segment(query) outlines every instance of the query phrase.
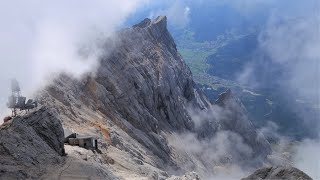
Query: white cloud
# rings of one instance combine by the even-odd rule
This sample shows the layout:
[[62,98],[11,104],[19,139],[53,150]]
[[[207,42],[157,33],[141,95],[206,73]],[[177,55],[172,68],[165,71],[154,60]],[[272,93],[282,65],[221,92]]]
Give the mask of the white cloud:
[[179,151],[179,158],[183,158],[183,164],[180,164],[181,168],[190,171],[196,171],[202,178],[207,179],[239,179],[246,176],[247,172],[237,163],[242,159],[251,155],[252,149],[248,145],[244,143],[242,137],[237,134],[230,131],[217,131],[215,136],[209,139],[198,139],[196,134],[190,133],[174,134],[168,137],[169,146],[174,147],[175,151]]
[[319,98],[319,90],[320,79],[319,75],[320,61],[320,52],[317,50],[320,49],[320,33],[317,27],[320,25],[320,19],[315,14],[304,17],[293,17],[290,19],[281,19],[277,16],[271,18],[266,30],[261,35],[260,42],[261,48],[266,54],[270,56],[271,60],[278,65],[284,67],[289,73],[284,77],[288,86],[294,93],[298,93],[298,95],[308,99],[315,99]]
[[[320,86],[320,76],[319,72],[320,66],[320,32],[319,28],[320,22],[320,17],[319,13],[320,7],[320,1],[314,0],[309,0],[305,1],[283,1],[274,8],[264,29],[260,35],[259,40],[260,50],[269,57],[262,60],[270,62],[268,66],[258,66],[270,71],[275,68],[281,67],[284,73],[273,81],[278,81],[281,86],[286,93],[287,98],[294,99],[301,99],[314,105],[315,112],[308,109],[306,105],[297,107],[293,106],[291,107],[304,121],[310,125],[310,131],[315,130],[319,132]],[[313,178],[320,179],[320,160],[318,154],[320,149],[319,140],[305,140],[300,144],[294,147],[296,152],[292,154],[295,166],[305,172]],[[254,77],[254,74],[247,70],[243,74],[243,79],[250,83],[250,77]],[[289,141],[277,134],[272,134],[280,141]],[[248,69],[252,70],[255,67],[250,65]],[[265,133],[269,133],[266,129],[262,129]]]
[[[282,69],[283,73],[279,75],[272,81],[276,84],[281,86],[290,99],[302,99],[315,104],[319,110],[320,94],[320,79],[319,75],[320,63],[320,38],[319,23],[320,25],[320,18],[319,14],[320,2],[315,0],[301,1],[289,1],[285,0],[280,2],[273,2],[272,6],[273,8],[269,15],[267,23],[259,36],[259,52],[252,62],[248,64],[242,73],[238,77],[239,82],[246,84],[250,84],[254,87],[260,86],[264,88],[266,82],[262,81],[257,81],[254,76],[258,73],[265,72],[267,76],[277,76],[271,73]],[[307,122],[310,117],[307,113],[299,111]]]
[[319,141],[309,140],[304,140],[303,142],[296,147],[295,146],[296,153],[294,159],[294,163],[296,167],[303,171],[307,174],[314,179],[320,179],[320,159],[319,155],[320,149],[320,143]]
[[[1,104],[5,104],[6,98],[10,91],[7,87],[10,87],[10,79],[16,77],[20,83],[25,94],[29,94],[41,85],[48,83],[48,78],[52,77],[52,73],[64,71],[71,73],[77,77],[86,72],[91,71],[96,64],[98,51],[96,45],[96,40],[101,39],[112,34],[121,24],[129,14],[134,12],[142,3],[148,2],[148,0],[86,0],[80,1],[72,0],[68,1],[60,0],[52,1],[34,0],[26,1],[12,0],[12,1],[0,1],[0,20],[1,24],[0,39],[0,61],[1,67],[0,76],[1,90],[0,88]],[[84,48],[86,51],[85,57],[83,52]],[[79,49],[83,51],[80,54]]]

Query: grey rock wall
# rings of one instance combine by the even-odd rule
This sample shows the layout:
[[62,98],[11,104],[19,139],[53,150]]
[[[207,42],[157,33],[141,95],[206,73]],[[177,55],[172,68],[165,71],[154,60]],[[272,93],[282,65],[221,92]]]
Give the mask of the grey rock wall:
[[37,178],[42,174],[46,173],[46,166],[49,165],[58,164],[63,162],[63,158],[60,156],[64,155],[64,144],[63,142],[64,138],[63,129],[60,120],[56,117],[46,108],[41,108],[41,109],[26,116],[13,118],[12,120],[7,123],[0,126],[0,179],[16,179]]

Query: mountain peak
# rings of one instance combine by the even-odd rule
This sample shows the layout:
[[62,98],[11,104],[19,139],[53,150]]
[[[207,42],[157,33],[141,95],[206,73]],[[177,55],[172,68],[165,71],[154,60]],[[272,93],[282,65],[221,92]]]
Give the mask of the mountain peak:
[[176,45],[173,38],[167,28],[167,17],[165,16],[159,16],[153,20],[146,18],[142,21],[131,28],[129,28],[129,32],[130,31],[132,30],[136,32],[130,32],[130,34],[139,34],[145,37],[150,37],[152,38],[152,42],[158,42],[164,46],[170,53],[174,55],[175,59],[181,59],[180,55],[178,55]]
[[152,23],[152,25],[157,26],[161,29],[167,29],[167,17],[165,16],[158,16]]
[[155,28],[161,30],[166,30],[167,28],[167,17],[165,16],[159,16],[154,20],[152,21],[151,19],[147,18],[144,19],[144,20],[137,24],[132,27],[135,28],[140,28],[142,29],[150,27],[151,28]]

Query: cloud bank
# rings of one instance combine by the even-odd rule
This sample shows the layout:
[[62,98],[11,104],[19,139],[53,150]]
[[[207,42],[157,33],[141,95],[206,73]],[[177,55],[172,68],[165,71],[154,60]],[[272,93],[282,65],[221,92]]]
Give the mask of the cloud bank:
[[[299,168],[311,176],[316,179],[320,178],[320,158],[317,153],[320,149],[319,143],[320,123],[320,50],[320,1],[314,0],[309,0],[305,1],[282,1],[275,4],[270,12],[267,23],[259,36],[259,50],[265,58],[259,60],[255,59],[246,68],[241,77],[242,82],[244,80],[256,86],[263,86],[265,82],[251,81],[254,76],[254,72],[269,71],[269,72],[276,71],[277,68],[281,68],[282,72],[274,81],[277,82],[278,86],[285,94],[286,98],[295,100],[302,103],[300,107],[295,104],[290,106],[310,128],[310,131],[314,131],[318,133],[318,138],[311,140],[304,140],[300,143],[294,146],[293,162],[295,166]],[[258,66],[262,69],[256,69],[255,63],[261,63],[266,66]],[[280,142],[288,140],[283,137],[277,136]]]
[[293,160],[296,167],[302,170],[314,179],[320,179],[320,162],[319,155],[318,155],[320,151],[320,144],[319,140],[311,140],[307,139],[309,140],[305,140],[297,146],[293,148],[295,148],[295,155]]
[[19,81],[24,95],[30,95],[35,89],[48,83],[54,74],[64,71],[71,74],[79,78],[83,73],[91,71],[97,64],[97,57],[99,54],[98,41],[110,35],[123,23],[127,16],[134,12],[140,5],[146,3],[148,0],[90,0],[78,1],[74,0],[68,1],[61,0],[53,1],[32,0],[28,1],[11,0],[13,1],[0,1],[0,20],[2,29],[0,32],[0,62],[1,66],[0,77],[0,81],[1,85],[0,92],[1,97],[0,102],[4,105],[10,92],[10,79],[15,78]]

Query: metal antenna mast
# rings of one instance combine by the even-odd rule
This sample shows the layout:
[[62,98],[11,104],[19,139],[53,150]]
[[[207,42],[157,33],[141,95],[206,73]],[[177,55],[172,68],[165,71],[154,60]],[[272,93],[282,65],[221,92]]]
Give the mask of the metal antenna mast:
[[12,109],[12,116],[16,116],[17,115],[16,110],[18,109],[22,110],[26,110],[27,113],[29,110],[34,108],[37,107],[37,102],[30,99],[26,102],[26,97],[22,96],[21,94],[21,90],[18,82],[16,79],[12,79],[11,82],[11,86],[12,94],[13,95],[9,96],[7,106]]

